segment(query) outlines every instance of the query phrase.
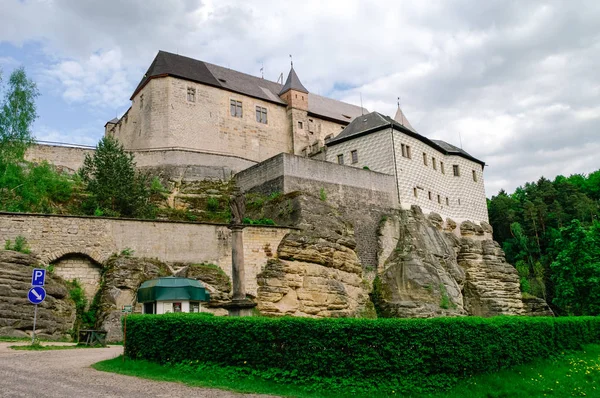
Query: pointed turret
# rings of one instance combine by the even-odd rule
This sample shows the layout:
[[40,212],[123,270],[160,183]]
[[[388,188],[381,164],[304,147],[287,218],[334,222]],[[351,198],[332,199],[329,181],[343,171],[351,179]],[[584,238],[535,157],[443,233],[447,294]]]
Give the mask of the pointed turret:
[[281,96],[290,90],[295,90],[307,94],[310,92],[304,87],[292,66],[286,81],[279,94]]
[[286,81],[279,93],[280,98],[288,104],[288,109],[292,108],[301,110],[308,111],[308,91],[301,82],[292,65]]
[[394,120],[410,130],[415,131],[416,133],[416,131],[412,126],[404,114],[399,105],[398,108],[394,118]]

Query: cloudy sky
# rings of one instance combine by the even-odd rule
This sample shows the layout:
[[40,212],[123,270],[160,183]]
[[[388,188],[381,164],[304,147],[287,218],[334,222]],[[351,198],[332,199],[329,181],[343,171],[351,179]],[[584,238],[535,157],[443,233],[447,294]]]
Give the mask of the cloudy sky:
[[160,48],[258,76],[264,63],[265,78],[274,80],[289,69],[289,53],[302,82],[312,92],[360,105],[360,95],[366,108],[394,116],[397,96],[411,124],[423,135],[454,143],[487,163],[485,178],[488,197],[503,188],[510,192],[526,182],[536,180],[542,175],[551,178],[559,174],[588,173],[600,168],[600,1],[562,1],[456,0],[425,1],[383,0],[379,1],[267,0],[241,1],[225,0],[0,0],[0,65],[5,77],[15,68],[23,64],[40,89],[39,116],[33,132],[41,140],[94,145],[102,135],[105,122],[128,109],[130,95]]

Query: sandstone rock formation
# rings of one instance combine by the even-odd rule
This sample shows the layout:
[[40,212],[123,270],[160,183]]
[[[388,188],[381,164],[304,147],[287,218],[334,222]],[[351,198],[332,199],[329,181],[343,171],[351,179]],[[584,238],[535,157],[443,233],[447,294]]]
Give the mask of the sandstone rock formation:
[[378,276],[374,284],[373,298],[380,316],[389,317],[430,317],[448,315],[467,315],[463,303],[462,289],[465,282],[465,272],[457,263],[455,243],[447,234],[441,231],[442,221],[441,216],[426,218],[416,205],[411,211],[399,211],[382,221],[380,236],[380,250]]
[[[97,316],[97,326],[107,331],[107,342],[122,341],[123,337],[121,327],[122,305],[135,305],[137,290],[143,281],[158,277],[171,275],[170,271],[166,265],[156,260],[123,256],[114,256],[106,262],[103,276],[99,310]],[[142,312],[139,304],[135,312]]]
[[480,225],[467,221],[460,224],[460,229],[456,231],[457,224],[451,220],[444,222],[437,214],[423,215],[419,207],[414,206],[409,210],[402,210],[383,221],[380,230],[380,250],[378,275],[372,295],[380,315],[388,317],[429,317],[449,315],[476,315],[481,316],[504,315],[517,315],[526,313],[521,296],[518,275],[514,267],[506,262],[503,251],[491,237],[491,227],[486,222]]
[[174,275],[181,277],[185,277],[195,279],[201,281],[204,286],[210,294],[210,300],[209,307],[214,308],[219,307],[219,305],[230,300],[230,296],[232,288],[231,280],[223,270],[214,264],[186,264]]
[[[12,251],[4,250],[0,252],[0,336],[29,337],[33,328],[34,306],[27,300],[27,293],[31,286],[31,277],[33,266],[38,266],[39,262],[37,257]],[[60,339],[69,338],[69,332],[73,327],[76,315],[74,302],[69,298],[69,294],[63,280],[58,276],[47,274],[45,287],[47,294],[45,301],[38,305],[36,336],[48,339]]]
[[[319,317],[346,317],[374,315],[368,298],[369,285],[362,280],[362,268],[355,250],[356,244],[352,225],[342,219],[335,208],[324,201],[309,195],[296,195],[288,195],[282,203],[287,203],[284,208],[289,208],[289,218],[300,230],[289,233],[281,242],[277,250],[275,258],[269,261],[261,274],[257,276],[259,288],[257,297],[258,309],[262,314],[277,316],[285,315]],[[278,212],[279,218],[284,215]]]

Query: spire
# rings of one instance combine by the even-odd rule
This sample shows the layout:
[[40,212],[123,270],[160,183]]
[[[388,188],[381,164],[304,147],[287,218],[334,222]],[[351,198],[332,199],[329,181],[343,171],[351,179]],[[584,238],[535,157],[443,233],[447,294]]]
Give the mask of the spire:
[[410,130],[415,131],[416,133],[416,131],[412,126],[404,114],[398,103],[398,106],[397,111],[395,115],[394,120]]
[[308,90],[303,86],[294,69],[293,64],[289,73],[286,81],[279,94],[280,96],[290,90],[294,90],[308,94]]

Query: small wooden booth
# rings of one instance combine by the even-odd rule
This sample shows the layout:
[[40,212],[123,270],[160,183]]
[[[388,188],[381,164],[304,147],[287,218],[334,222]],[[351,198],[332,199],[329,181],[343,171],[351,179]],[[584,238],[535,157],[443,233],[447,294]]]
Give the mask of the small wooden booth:
[[180,312],[189,313],[195,313],[202,312],[201,302],[209,302],[210,296],[202,284],[202,283],[194,279],[178,277],[161,277],[143,282],[137,292],[137,301],[142,304],[142,308],[143,314],[160,314]]

